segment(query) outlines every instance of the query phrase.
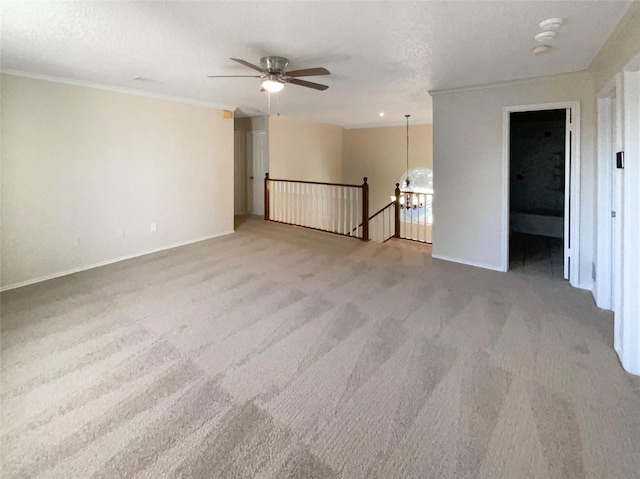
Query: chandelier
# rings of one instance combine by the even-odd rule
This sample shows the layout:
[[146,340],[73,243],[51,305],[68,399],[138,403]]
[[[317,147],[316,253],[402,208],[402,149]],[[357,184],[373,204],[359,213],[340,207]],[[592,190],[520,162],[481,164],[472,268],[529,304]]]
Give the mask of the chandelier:
[[[424,207],[424,194],[419,194],[409,191],[411,182],[409,174],[409,122],[410,114],[405,114],[406,122],[406,178],[401,187],[406,191],[400,191],[400,184],[396,183],[396,193],[399,194],[399,201],[400,208],[413,209]],[[395,194],[390,197],[392,202],[396,202],[398,198]]]

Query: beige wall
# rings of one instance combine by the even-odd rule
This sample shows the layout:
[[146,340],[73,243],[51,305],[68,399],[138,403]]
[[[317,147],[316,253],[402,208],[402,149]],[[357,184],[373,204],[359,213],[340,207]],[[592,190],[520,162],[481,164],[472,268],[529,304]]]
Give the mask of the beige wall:
[[271,178],[326,182],[342,182],[342,148],[343,130],[341,126],[276,116],[271,116],[269,120],[269,171]]
[[[406,126],[369,128],[355,129],[345,129],[343,135],[343,160],[342,173],[343,181],[347,183],[360,184],[366,175],[370,188],[370,210],[371,214],[388,204],[395,188],[395,184],[399,182],[406,169]],[[409,132],[409,168],[426,167],[431,168],[433,155],[432,140],[432,125],[410,125]]]
[[595,206],[594,195],[595,157],[595,98],[592,78],[589,73],[583,72],[535,79],[501,85],[495,85],[454,92],[434,94],[434,207],[433,250],[434,256],[496,269],[503,268],[503,216],[507,206],[503,201],[503,107],[579,100],[581,107],[581,215],[579,273],[579,284],[588,289],[592,286],[591,269],[594,248],[593,239]]
[[268,116],[256,116],[254,117],[235,117],[234,122],[234,130],[246,132],[264,130],[266,131],[268,128]]
[[640,53],[640,0],[635,0],[631,5],[592,63],[589,69],[593,76],[594,80],[594,88],[596,93],[600,92],[605,85],[619,72],[623,69],[625,65]]
[[[3,288],[122,258],[226,233],[233,231],[233,120],[225,120],[219,110],[102,90],[7,75],[2,75],[2,284]],[[150,223],[157,223],[157,232],[150,233]]]

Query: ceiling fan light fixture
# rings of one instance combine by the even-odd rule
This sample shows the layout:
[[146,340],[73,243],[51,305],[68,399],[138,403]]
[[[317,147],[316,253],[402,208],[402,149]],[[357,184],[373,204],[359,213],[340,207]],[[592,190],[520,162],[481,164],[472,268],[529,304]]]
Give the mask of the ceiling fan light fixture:
[[262,83],[262,87],[267,91],[271,93],[275,93],[279,92],[283,90],[285,85],[281,82],[276,80],[269,79],[265,79]]

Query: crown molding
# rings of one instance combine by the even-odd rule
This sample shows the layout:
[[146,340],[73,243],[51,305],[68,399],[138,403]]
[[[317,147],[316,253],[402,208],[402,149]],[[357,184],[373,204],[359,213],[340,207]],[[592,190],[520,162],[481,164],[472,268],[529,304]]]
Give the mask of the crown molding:
[[501,88],[511,86],[527,84],[563,78],[571,75],[588,73],[588,70],[580,70],[573,72],[567,72],[558,74],[538,76],[512,80],[482,84],[446,89],[429,90],[430,96],[435,96],[447,94],[467,92],[483,90],[494,88]]
[[192,105],[223,110],[228,110],[235,111],[236,106],[208,102],[182,97],[167,95],[122,87],[118,87],[110,85],[49,75],[8,69],[0,69],[0,73],[4,74],[47,81],[107,91],[162,100],[172,102]]
[[[348,130],[355,129],[368,129],[377,128],[396,127],[400,126],[405,127],[406,125],[406,119],[404,120],[390,121],[384,122],[356,124],[350,125],[343,125],[343,128]],[[410,126],[428,125],[432,125],[432,122],[420,121],[415,122],[411,121]]]

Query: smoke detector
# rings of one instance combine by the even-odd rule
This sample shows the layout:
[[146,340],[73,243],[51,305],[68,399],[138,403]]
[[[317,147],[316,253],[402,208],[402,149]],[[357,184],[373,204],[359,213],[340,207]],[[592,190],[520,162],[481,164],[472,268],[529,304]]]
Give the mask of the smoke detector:
[[545,31],[553,31],[557,30],[562,26],[564,22],[564,18],[549,18],[549,19],[542,21],[539,25],[540,28]]
[[544,31],[540,33],[539,33],[534,37],[536,41],[540,43],[544,43],[552,41],[557,35],[558,34],[554,31]]

